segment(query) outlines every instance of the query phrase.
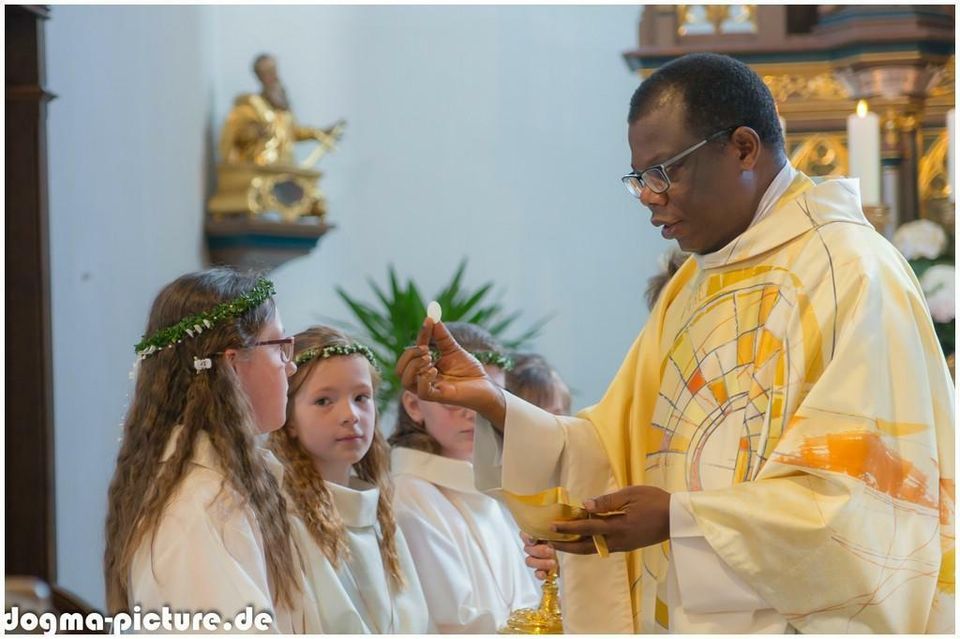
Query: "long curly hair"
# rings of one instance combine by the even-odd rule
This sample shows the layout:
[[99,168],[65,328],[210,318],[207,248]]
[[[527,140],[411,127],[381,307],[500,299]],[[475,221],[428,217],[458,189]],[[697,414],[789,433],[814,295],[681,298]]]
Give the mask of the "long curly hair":
[[[266,563],[276,602],[289,606],[302,587],[296,576],[286,505],[275,477],[269,471],[256,444],[257,427],[251,405],[232,366],[216,366],[197,375],[192,359],[227,349],[249,347],[276,312],[272,298],[260,305],[233,319],[224,321],[171,348],[163,349],[141,361],[132,400],[123,424],[123,437],[108,494],[104,571],[108,609],[115,613],[131,606],[128,584],[133,557],[143,542],[153,543],[166,505],[188,472],[200,432],[207,434],[224,472],[224,481],[217,498],[228,496],[225,490],[232,489],[241,507],[253,509],[264,544]],[[252,289],[259,278],[254,274],[242,274],[231,269],[220,268],[184,275],[161,289],[152,306],[145,334],[173,325],[186,316],[207,311]],[[174,452],[167,460],[161,459],[176,426],[182,426]]]
[[[300,516],[313,539],[333,566],[339,566],[341,561],[350,561],[350,552],[346,542],[344,523],[336,507],[331,493],[308,453],[295,436],[294,398],[322,359],[316,358],[303,363],[289,381],[286,423],[282,428],[271,433],[268,439],[269,446],[285,466],[284,487],[294,508]],[[393,497],[393,486],[389,471],[389,448],[379,428],[379,414],[377,414],[371,446],[362,459],[353,466],[358,478],[376,486],[379,490],[377,517],[381,532],[380,547],[383,564],[395,593],[402,590],[405,585],[397,550],[397,525],[392,505]],[[308,349],[350,345],[352,341],[342,333],[327,326],[315,326],[295,335],[295,348],[297,356]],[[382,380],[374,365],[369,365],[374,397]]]
[[[441,454],[442,448],[435,438],[427,432],[424,424],[416,422],[407,412],[403,403],[403,392],[398,401],[396,427],[389,439],[390,446],[409,448],[437,455]],[[450,322],[445,324],[447,329],[460,346],[470,352],[489,351],[505,354],[503,348],[487,330],[477,325],[465,322]],[[437,348],[431,340],[430,347]]]

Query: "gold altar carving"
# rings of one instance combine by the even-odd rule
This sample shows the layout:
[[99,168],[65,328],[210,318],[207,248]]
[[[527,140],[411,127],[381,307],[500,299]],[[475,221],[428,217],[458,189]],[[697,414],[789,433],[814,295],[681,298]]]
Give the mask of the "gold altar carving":
[[955,92],[956,81],[955,74],[955,56],[951,56],[943,68],[934,86],[930,89],[929,94],[931,98],[947,95],[953,95]]
[[691,36],[713,34],[754,33],[757,29],[755,5],[676,5],[678,27],[677,32],[679,36]]
[[846,174],[848,167],[848,154],[845,143],[844,136],[836,134],[815,133],[802,136],[802,142],[790,154],[791,163],[799,170],[811,176],[821,176],[838,177]]
[[801,75],[785,73],[779,75],[763,74],[763,81],[771,91],[776,101],[780,103],[790,100],[849,100],[849,95],[846,89],[835,77],[832,73],[822,72],[809,77]]
[[946,131],[942,131],[937,137],[929,149],[921,159],[919,174],[921,201],[941,199],[946,199],[951,195],[947,170],[947,163],[948,141]]
[[[253,70],[262,87],[261,93],[238,95],[223,127],[219,148],[221,161],[217,168],[218,190],[208,203],[208,209],[215,219],[231,214],[259,217],[269,213],[278,214],[286,222],[295,222],[309,215],[321,222],[326,214],[326,201],[318,183],[323,174],[313,168],[325,154],[333,150],[341,137],[346,124],[342,119],[326,129],[299,125],[292,113],[285,89],[279,78],[275,58],[264,53],[254,60]],[[308,141],[318,143],[303,163],[296,164],[294,151],[297,143]]]

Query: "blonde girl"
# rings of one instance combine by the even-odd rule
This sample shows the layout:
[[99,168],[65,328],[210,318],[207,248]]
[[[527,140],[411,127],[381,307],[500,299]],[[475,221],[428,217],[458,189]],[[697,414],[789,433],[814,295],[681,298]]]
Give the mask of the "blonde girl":
[[286,424],[269,436],[269,444],[285,467],[284,489],[288,497],[294,535],[306,555],[308,579],[317,595],[321,619],[328,633],[418,634],[430,630],[426,603],[404,536],[397,526],[392,506],[393,488],[389,473],[389,449],[380,431],[375,399],[380,380],[371,351],[332,328],[317,326],[295,335],[298,371],[292,376],[288,393]]

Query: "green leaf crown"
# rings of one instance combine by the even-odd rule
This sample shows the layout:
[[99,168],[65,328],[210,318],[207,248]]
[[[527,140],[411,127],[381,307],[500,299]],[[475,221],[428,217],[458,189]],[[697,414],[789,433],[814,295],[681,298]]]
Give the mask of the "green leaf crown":
[[159,330],[149,337],[145,337],[134,347],[140,361],[165,348],[170,348],[211,328],[225,320],[235,318],[260,305],[276,293],[274,283],[264,278],[260,278],[251,290],[231,300],[219,304],[210,311],[202,312],[185,317],[177,323]]
[[301,366],[314,359],[325,359],[337,356],[347,356],[359,354],[365,357],[376,370],[380,370],[379,366],[372,351],[367,346],[355,342],[347,345],[332,345],[324,347],[316,347],[307,349],[296,356],[294,360],[297,366]]

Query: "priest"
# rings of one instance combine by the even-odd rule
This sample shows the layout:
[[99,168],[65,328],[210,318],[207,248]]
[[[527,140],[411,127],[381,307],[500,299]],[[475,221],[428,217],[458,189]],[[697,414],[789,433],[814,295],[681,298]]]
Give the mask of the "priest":
[[[864,218],[856,179],[814,180],[791,167],[787,158],[775,103],[764,83],[749,67],[726,56],[693,53],[666,64],[644,81],[632,97],[627,121],[632,169],[621,181],[652,213],[652,223],[692,255],[667,285],[601,401],[572,418],[553,416],[503,391],[485,376],[483,367],[458,346],[442,325],[426,320],[416,343],[397,362],[404,386],[427,400],[465,406],[479,411],[475,468],[498,464],[503,489],[527,495],[563,484],[595,517],[556,524],[555,531],[580,535],[577,541],[553,543],[561,558],[565,624],[570,632],[657,632],[952,633],[954,628],[954,390],[920,287],[907,262]],[[439,359],[430,356],[429,340],[439,345]]]

